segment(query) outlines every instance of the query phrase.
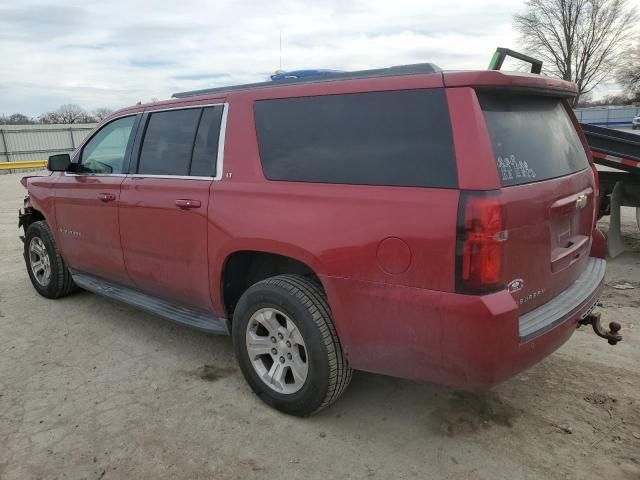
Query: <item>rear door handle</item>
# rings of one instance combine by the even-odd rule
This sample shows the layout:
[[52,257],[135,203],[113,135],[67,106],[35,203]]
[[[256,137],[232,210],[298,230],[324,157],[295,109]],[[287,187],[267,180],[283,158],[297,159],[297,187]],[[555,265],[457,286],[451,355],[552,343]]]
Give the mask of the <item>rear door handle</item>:
[[99,193],[97,196],[99,200],[103,201],[104,202],[110,202],[115,200],[116,199],[116,195],[115,194],[107,193]]
[[175,201],[175,205],[180,208],[183,209],[191,209],[198,208],[201,206],[201,202],[199,200],[187,199],[176,199]]

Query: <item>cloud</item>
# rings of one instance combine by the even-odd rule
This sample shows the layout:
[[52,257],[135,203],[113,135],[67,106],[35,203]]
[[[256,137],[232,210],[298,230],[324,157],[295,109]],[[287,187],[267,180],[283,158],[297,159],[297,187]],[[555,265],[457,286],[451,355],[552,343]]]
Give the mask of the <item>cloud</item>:
[[511,28],[511,17],[521,5],[511,0],[444,1],[332,0],[322,2],[307,0],[235,1],[226,0],[206,1],[58,0],[17,3],[0,7],[0,114],[18,111],[33,115],[56,108],[63,103],[77,103],[88,109],[104,106],[117,108],[154,98],[169,98],[172,92],[265,80],[280,65],[279,42],[282,31],[282,67],[290,70],[304,68],[362,69],[421,62],[433,62],[447,69],[484,69],[496,46],[513,46],[515,38]]

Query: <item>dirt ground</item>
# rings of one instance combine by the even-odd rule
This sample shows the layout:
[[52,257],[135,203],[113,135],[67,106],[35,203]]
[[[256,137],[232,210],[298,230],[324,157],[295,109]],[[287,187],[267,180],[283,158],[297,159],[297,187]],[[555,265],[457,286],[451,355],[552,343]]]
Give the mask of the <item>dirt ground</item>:
[[[624,341],[614,348],[582,327],[565,346],[537,366],[488,392],[473,395],[437,386],[357,372],[350,388],[337,404],[313,418],[301,419],[286,416],[264,406],[246,385],[234,361],[229,338],[211,336],[184,328],[121,304],[84,292],[54,302],[36,295],[24,268],[16,223],[24,192],[18,181],[20,175],[0,175],[0,476],[1,480],[41,478],[98,479],[190,478],[233,479],[345,478],[394,479],[640,479],[640,236],[632,210],[625,211],[626,254],[609,262],[602,311],[604,319],[622,322]],[[612,287],[626,281],[635,289],[619,290]]]

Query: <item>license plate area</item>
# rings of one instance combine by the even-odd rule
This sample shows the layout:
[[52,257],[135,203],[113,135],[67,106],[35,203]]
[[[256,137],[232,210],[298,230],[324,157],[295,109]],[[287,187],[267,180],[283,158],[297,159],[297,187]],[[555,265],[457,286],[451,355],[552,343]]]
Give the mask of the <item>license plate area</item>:
[[551,267],[553,273],[563,270],[579,260],[589,251],[589,228],[593,210],[593,189],[589,188],[555,201],[551,206],[549,212]]

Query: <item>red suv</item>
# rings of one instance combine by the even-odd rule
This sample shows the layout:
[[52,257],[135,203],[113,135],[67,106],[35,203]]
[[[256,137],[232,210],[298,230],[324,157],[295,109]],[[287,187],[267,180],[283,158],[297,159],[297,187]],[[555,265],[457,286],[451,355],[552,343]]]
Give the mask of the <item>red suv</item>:
[[249,385],[266,403],[296,416],[313,413],[337,400],[349,383],[354,369],[445,384],[461,388],[487,388],[533,365],[562,345],[593,308],[602,289],[605,268],[603,237],[595,228],[597,184],[587,144],[566,99],[577,93],[573,84],[536,75],[489,71],[444,73],[429,63],[176,94],[176,99],[123,109],[101,123],[73,154],[50,157],[51,176],[24,178],[29,194],[19,220],[25,231],[24,255],[31,282],[42,296],[58,299],[78,287],[126,302],[205,331],[232,335],[236,358]]

